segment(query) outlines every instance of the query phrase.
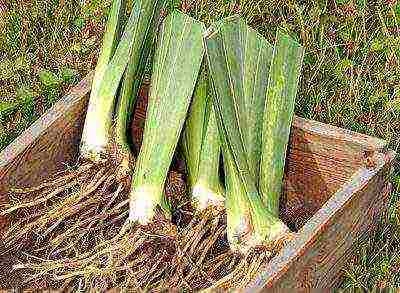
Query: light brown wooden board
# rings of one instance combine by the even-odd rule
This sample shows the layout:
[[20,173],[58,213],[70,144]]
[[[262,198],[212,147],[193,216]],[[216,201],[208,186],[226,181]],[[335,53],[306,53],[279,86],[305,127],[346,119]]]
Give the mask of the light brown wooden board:
[[392,163],[395,157],[394,151],[383,154],[376,154],[378,165],[373,169],[362,168],[306,223],[296,236],[294,240],[288,243],[272,261],[268,263],[252,286],[260,287],[300,288],[298,287],[321,288],[330,287],[336,283],[343,267],[349,259],[354,242],[366,232],[376,226],[380,215],[387,205],[387,199],[385,193]]
[[[358,235],[367,229],[365,227],[374,224],[370,220],[364,221],[361,215],[369,210],[380,211],[383,205],[376,204],[377,192],[383,188],[392,158],[384,165],[364,174],[366,157],[379,156],[387,150],[385,141],[295,116],[288,151],[281,209],[281,217],[295,229],[300,229],[300,238],[288,244],[282,251],[268,266],[269,273],[275,276],[263,274],[257,281],[272,285],[308,285],[319,284],[318,273],[307,273],[310,269],[316,271],[320,265],[323,272],[339,269],[346,249],[351,249],[355,236],[345,238],[341,249],[335,250],[329,243],[343,237],[335,234],[338,227],[342,228],[343,235]],[[56,172],[65,169],[65,164],[73,164],[77,159],[79,144],[92,78],[92,72],[74,88],[69,95],[62,99],[19,137],[0,154],[0,201],[7,201],[7,193],[11,187],[25,187],[38,184]],[[346,191],[346,201],[338,190],[351,186],[355,187]],[[363,180],[356,182],[351,179],[355,173],[363,175]],[[341,218],[350,219],[348,223],[353,223],[351,219],[358,220],[360,225],[342,223]],[[292,266],[298,259],[303,260],[304,266]],[[316,251],[327,257],[313,257]],[[333,250],[337,255],[332,258]],[[361,188],[361,181],[366,185]]]
[[281,209],[281,218],[290,223],[292,227],[298,229],[337,191],[344,185],[357,170],[365,165],[365,159],[385,149],[387,145],[385,141],[324,124],[297,117],[294,120],[289,146],[285,176],[284,195],[286,203]]

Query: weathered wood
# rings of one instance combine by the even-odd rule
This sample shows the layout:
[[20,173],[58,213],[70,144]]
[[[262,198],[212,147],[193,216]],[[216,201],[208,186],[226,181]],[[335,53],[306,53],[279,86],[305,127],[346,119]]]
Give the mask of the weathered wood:
[[388,183],[388,176],[391,170],[391,166],[395,156],[392,151],[385,154],[375,154],[377,165],[374,169],[362,168],[334,195],[326,203],[304,226],[297,234],[294,240],[288,243],[272,261],[268,263],[252,286],[257,287],[270,287],[293,288],[303,287],[316,288],[330,287],[335,284],[341,269],[346,263],[351,252],[353,243],[372,227],[375,226],[381,212],[387,206],[387,199],[383,193]]
[[90,89],[92,74],[90,74],[71,90],[70,94],[65,97],[58,102],[47,112],[24,132],[12,143],[0,153],[0,180],[2,184],[0,187],[0,195],[7,191],[8,187],[13,186],[27,186],[37,183],[47,178],[53,171],[62,169],[65,163],[71,163],[76,157],[80,134],[82,129],[82,122],[85,116],[87,100],[86,96]]
[[[386,150],[385,141],[313,121],[295,117],[291,133],[281,209],[281,217],[293,228],[299,231],[295,240],[288,243],[282,250],[264,269],[254,284],[254,287],[270,286],[285,287],[320,287],[333,285],[355,240],[371,227],[375,225],[374,219],[386,205],[386,199],[380,196],[386,185],[391,163],[394,159],[394,153]],[[54,173],[65,169],[65,164],[74,164],[77,159],[81,132],[93,74],[89,74],[69,95],[63,98],[10,145],[0,155],[0,201],[7,201],[7,193],[11,187],[23,187],[37,185]],[[141,94],[146,94],[148,88],[144,88]],[[136,114],[143,118],[145,112]],[[134,125],[134,130],[140,125]]]
[[331,126],[318,122],[296,117],[292,129],[292,133],[288,151],[288,156],[285,175],[284,196],[285,201],[281,209],[281,217],[290,224],[292,228],[298,229],[342,186],[346,183],[357,170],[365,165],[365,160],[377,152],[383,151],[386,147],[385,141]]

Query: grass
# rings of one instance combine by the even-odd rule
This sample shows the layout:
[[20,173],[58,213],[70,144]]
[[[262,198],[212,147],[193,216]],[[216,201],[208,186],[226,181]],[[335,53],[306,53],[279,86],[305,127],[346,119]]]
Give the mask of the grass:
[[70,0],[56,0],[10,1],[0,0],[0,117],[1,121],[0,134],[0,150],[9,143],[56,101],[66,91],[92,68],[96,62],[97,50],[101,35],[109,1],[94,1],[81,3]]
[[[241,8],[253,27],[259,30],[270,41],[274,41],[275,31],[278,26],[282,27],[306,47],[305,61],[301,86],[296,105],[296,113],[303,117],[320,121],[386,139],[394,150],[399,151],[400,113],[400,0],[318,0],[310,1],[300,0],[276,1],[243,0]],[[109,1],[46,0],[0,1],[0,150],[9,143],[94,66]],[[400,167],[397,163],[391,180],[393,188],[390,205],[375,234],[359,241],[352,263],[344,272],[342,288],[400,287],[400,218],[398,203],[400,195]],[[239,10],[239,6],[224,0],[206,1],[211,14],[225,15],[227,11]]]

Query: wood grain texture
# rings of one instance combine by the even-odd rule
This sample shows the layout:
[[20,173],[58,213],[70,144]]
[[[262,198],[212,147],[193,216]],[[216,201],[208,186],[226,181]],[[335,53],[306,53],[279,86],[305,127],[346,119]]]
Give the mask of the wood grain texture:
[[326,203],[304,226],[298,233],[293,241],[289,242],[273,260],[268,263],[252,285],[254,287],[269,287],[292,288],[306,287],[313,288],[324,288],[333,286],[337,280],[341,269],[346,263],[351,252],[353,243],[366,232],[375,226],[381,212],[387,205],[387,198],[383,193],[388,183],[388,176],[391,171],[391,166],[395,156],[394,152],[389,152],[385,154],[380,153],[375,155],[377,165],[374,169],[362,168],[352,176],[351,180],[347,183],[334,195]]
[[293,124],[288,151],[283,196],[281,200],[281,217],[293,229],[297,230],[334,194],[351,178],[356,171],[365,165],[365,160],[374,154],[383,151],[386,147],[385,141],[324,124],[296,117]]
[[[382,196],[395,154],[387,150],[385,141],[373,138],[317,122],[295,117],[291,133],[281,209],[281,215],[284,220],[299,231],[294,241],[289,242],[273,260],[267,264],[253,286],[259,288],[264,286],[271,287],[326,287],[335,283],[355,240],[371,228],[375,227],[375,220],[387,204],[387,199]],[[92,77],[92,72],[65,97],[56,104],[0,154],[0,201],[6,201],[9,188],[36,185],[47,179],[48,176],[64,169],[65,163],[73,164],[77,159],[80,138]],[[145,117],[146,99],[142,99],[139,106],[144,110],[136,114],[141,120]],[[368,167],[365,162],[368,157],[377,164],[373,167]],[[145,96],[148,92],[148,87],[143,87],[140,95]],[[133,125],[133,131],[140,129],[139,125]]]

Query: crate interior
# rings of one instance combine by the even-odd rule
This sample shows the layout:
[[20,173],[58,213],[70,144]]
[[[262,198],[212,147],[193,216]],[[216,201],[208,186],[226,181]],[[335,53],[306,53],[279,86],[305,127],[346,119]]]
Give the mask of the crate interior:
[[319,131],[293,126],[287,156],[283,192],[280,207],[281,217],[292,230],[297,231],[311,218],[313,214],[319,210],[329,198],[333,196],[340,188],[348,182],[355,172],[359,170],[363,165],[364,159],[367,154],[358,148],[353,144],[341,139],[335,135],[328,135],[332,129],[317,129]]
[[[297,231],[327,200],[339,190],[362,165],[363,159],[363,154],[353,148],[351,144],[324,133],[325,129],[312,130],[294,125],[292,129],[287,158],[283,191],[281,202],[281,217],[293,231]],[[50,175],[65,168],[65,164],[74,164],[77,157],[80,137],[84,119],[84,115],[87,103],[87,98],[83,98],[65,113],[61,113],[60,117],[55,120],[49,128],[46,124],[46,119],[41,119],[28,131],[32,136],[41,128],[46,129],[41,135],[34,139],[29,148],[20,154],[13,164],[8,165],[3,171],[0,188],[0,200],[7,200],[7,192],[10,187],[22,187],[31,186],[39,183]],[[135,114],[137,118],[144,120],[147,93],[147,89],[142,89],[138,105],[139,111]],[[15,142],[13,148],[18,148],[18,141]],[[18,150],[7,150],[11,153]]]

